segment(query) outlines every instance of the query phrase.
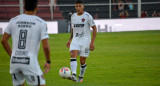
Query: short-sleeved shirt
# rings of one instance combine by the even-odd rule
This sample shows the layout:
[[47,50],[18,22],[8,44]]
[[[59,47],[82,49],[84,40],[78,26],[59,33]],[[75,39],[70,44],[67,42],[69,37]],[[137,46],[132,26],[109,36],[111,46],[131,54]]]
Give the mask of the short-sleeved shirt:
[[85,11],[82,15],[78,16],[77,13],[74,13],[71,17],[71,23],[73,30],[73,36],[72,43],[71,44],[77,43],[76,44],[82,45],[87,43],[88,45],[91,41],[90,31],[90,27],[95,25],[95,23],[92,16],[88,13],[86,12]]
[[39,65],[37,56],[38,56],[39,49],[40,45],[40,41],[44,39],[48,39],[49,37],[47,30],[47,25],[45,21],[38,17],[34,15],[30,15],[22,14],[11,19],[9,23],[4,32],[10,34],[12,38],[12,53],[10,63],[10,72],[11,74],[16,73],[20,71],[27,75],[41,75],[42,73],[42,72]]

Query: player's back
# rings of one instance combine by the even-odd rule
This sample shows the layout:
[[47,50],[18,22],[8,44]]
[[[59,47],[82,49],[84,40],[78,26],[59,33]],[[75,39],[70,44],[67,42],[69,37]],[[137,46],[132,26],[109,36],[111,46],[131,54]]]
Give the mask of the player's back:
[[[12,54],[11,63],[15,68],[15,66],[20,64],[25,66],[25,68],[30,68],[32,69],[37,67],[38,65],[37,56],[39,51],[40,41],[44,38],[48,38],[48,36],[46,24],[43,20],[36,16],[32,15],[29,15],[23,14],[13,18],[12,18],[6,30],[6,32],[10,33],[12,37]],[[12,70],[11,68],[11,72],[12,74]]]
[[45,24],[45,22],[38,17],[33,15],[27,15],[23,14],[21,15],[20,15],[12,19],[11,24],[12,27],[11,31],[13,46],[12,50],[13,54],[12,52],[13,56],[15,53],[16,57],[18,55],[24,56],[22,55],[26,56],[30,56],[31,54],[31,56],[35,55],[36,56],[38,54],[39,46],[41,38],[41,31],[42,29],[46,29],[47,28],[43,28]]

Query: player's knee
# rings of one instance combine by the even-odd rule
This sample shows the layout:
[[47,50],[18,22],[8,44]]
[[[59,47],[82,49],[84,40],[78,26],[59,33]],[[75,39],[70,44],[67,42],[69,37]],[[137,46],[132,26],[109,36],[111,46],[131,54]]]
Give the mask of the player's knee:
[[81,61],[80,64],[83,65],[85,64],[85,61]]
[[73,54],[71,54],[71,58],[75,58],[77,57]]
[[72,53],[71,54],[71,58],[76,58],[78,56],[76,54]]
[[77,58],[79,51],[77,50],[73,50],[69,53],[71,54],[71,58]]

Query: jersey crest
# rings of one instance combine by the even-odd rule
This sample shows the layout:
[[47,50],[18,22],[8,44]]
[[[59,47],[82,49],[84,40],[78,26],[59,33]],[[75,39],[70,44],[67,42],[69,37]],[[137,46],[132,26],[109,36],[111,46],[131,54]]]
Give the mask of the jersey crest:
[[82,21],[83,22],[86,20],[83,18]]

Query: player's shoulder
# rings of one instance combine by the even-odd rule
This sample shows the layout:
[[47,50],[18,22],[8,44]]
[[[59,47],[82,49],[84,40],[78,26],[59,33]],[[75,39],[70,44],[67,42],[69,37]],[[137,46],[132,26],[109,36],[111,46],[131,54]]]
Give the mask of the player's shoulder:
[[18,15],[10,19],[10,23],[11,22],[18,19],[22,14],[21,14],[19,15]]
[[91,14],[87,13],[89,12],[84,12],[84,16],[85,15],[89,17],[92,17]]
[[73,13],[75,14],[72,14],[71,18],[76,16],[77,14],[78,13]]
[[35,16],[36,23],[37,22],[46,24],[46,22],[41,18],[37,16]]
[[11,18],[11,20],[9,21],[20,20],[24,19],[24,20],[29,18],[33,20],[34,21],[41,23],[46,23],[44,20],[37,16],[33,15],[19,14],[21,15],[17,15],[16,17]]

